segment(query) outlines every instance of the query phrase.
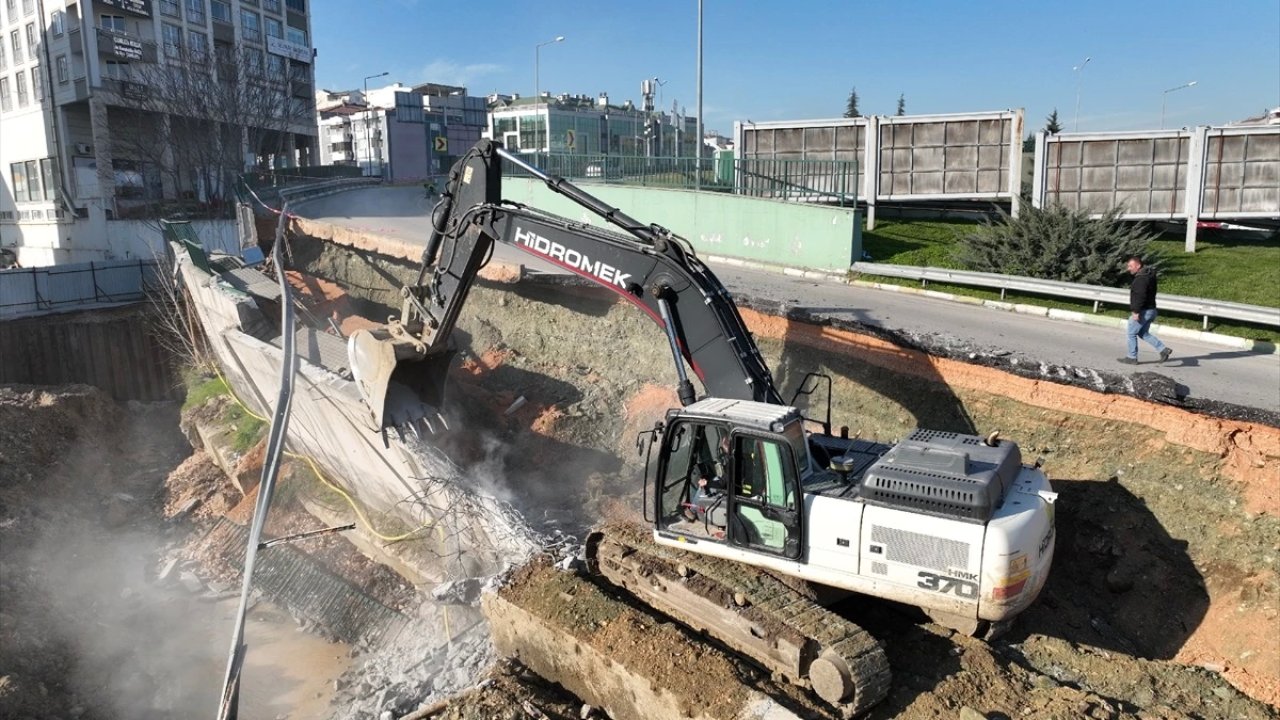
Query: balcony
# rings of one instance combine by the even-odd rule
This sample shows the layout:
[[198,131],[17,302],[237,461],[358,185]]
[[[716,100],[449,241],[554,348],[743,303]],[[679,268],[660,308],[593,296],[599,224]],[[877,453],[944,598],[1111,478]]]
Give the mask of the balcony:
[[156,44],[129,33],[101,28],[96,28],[98,51],[100,55],[131,61],[156,62],[158,57]]

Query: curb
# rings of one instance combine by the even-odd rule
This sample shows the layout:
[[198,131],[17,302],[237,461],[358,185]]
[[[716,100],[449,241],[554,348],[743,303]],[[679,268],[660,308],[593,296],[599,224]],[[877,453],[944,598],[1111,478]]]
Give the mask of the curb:
[[[845,285],[915,295],[993,309],[1111,328],[1125,328],[1127,323],[1124,319],[1093,315],[1089,313],[1033,305],[990,300],[920,288],[868,281],[848,279],[847,272],[808,270],[777,265],[751,260],[710,254],[702,257],[708,261],[736,267],[784,274],[788,276],[827,281]],[[1275,343],[1171,326],[1156,323],[1151,326],[1158,335],[1199,341],[1264,354],[1280,354],[1280,348]]]

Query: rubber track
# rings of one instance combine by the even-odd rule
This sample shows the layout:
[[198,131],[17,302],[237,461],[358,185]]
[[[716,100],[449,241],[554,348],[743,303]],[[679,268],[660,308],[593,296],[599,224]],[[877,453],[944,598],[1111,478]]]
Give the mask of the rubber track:
[[[610,567],[610,551],[601,551],[606,543],[614,545],[629,559],[634,553],[643,556],[646,570],[655,571],[660,567],[665,583],[682,583],[681,567],[691,571],[690,580],[701,575],[702,581],[685,583],[686,589],[695,590],[720,612],[736,612],[749,618],[764,615],[770,619],[770,625],[779,626],[810,642],[796,643],[804,647],[798,667],[780,667],[777,660],[753,651],[753,646],[763,646],[761,639],[745,632],[742,637],[722,637],[720,633],[712,633],[720,640],[770,670],[786,676],[791,682],[808,687],[808,668],[813,659],[831,652],[842,659],[848,668],[853,688],[850,699],[837,705],[825,702],[814,693],[814,699],[833,709],[843,718],[852,718],[868,710],[886,697],[890,689],[891,673],[888,661],[879,642],[862,628],[819,605],[777,579],[754,567],[657,544],[646,535],[611,528],[603,532],[603,538],[588,542],[589,559],[599,559],[592,569],[611,580],[610,571],[628,573],[631,583],[652,582],[632,572],[632,567]],[[683,621],[688,617],[678,607],[655,607],[662,613]],[[715,598],[733,597],[736,592],[746,597],[747,603],[743,609]],[[705,593],[707,580],[716,585],[719,592]],[[640,599],[648,604],[653,595]]]

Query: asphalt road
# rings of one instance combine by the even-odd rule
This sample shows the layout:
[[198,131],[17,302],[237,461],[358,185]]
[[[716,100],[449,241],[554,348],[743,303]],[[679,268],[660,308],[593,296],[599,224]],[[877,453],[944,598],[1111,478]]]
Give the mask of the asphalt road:
[[[1008,351],[1033,361],[1090,368],[1122,374],[1136,370],[1116,362],[1125,352],[1124,330],[1014,313],[906,294],[849,286],[838,282],[796,278],[779,273],[712,264],[717,275],[733,293],[776,301],[820,315],[835,317],[914,334],[929,334],[982,348]],[[1202,341],[1166,336],[1165,343],[1174,350],[1170,361],[1160,366],[1150,346],[1140,343],[1138,370],[1150,370],[1169,377],[1185,388],[1189,396],[1280,412],[1280,355],[1250,352]],[[364,189],[337,194],[299,205],[293,210],[301,215],[396,238],[424,241],[429,233],[427,215],[432,205],[417,186]],[[510,247],[501,246],[494,251],[496,259],[554,272],[555,268]]]

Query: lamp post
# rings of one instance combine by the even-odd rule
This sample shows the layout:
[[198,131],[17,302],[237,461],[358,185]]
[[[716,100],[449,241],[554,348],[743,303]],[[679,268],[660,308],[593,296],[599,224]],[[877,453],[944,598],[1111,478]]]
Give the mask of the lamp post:
[[1160,129],[1165,129],[1165,112],[1167,104],[1167,95],[1171,92],[1191,87],[1196,85],[1198,81],[1191,81],[1182,85],[1162,91],[1162,104]]
[[1082,72],[1084,68],[1090,61],[1092,57],[1086,57],[1082,63],[1072,68],[1075,73],[1076,71],[1077,87],[1075,109],[1075,115],[1073,125],[1073,132],[1078,131],[1079,112],[1082,80]]
[[697,8],[698,16],[697,21],[696,80],[697,110],[695,152],[695,190],[701,190],[701,160],[704,146],[703,133],[703,1],[698,0]]
[[[542,46],[563,42],[566,38],[563,36],[557,36],[553,39],[535,45],[535,112],[537,107],[537,103],[541,101],[540,84],[540,50]],[[545,137],[548,156],[550,153],[551,138],[550,129],[550,109],[548,104],[547,112]]]
[[363,98],[366,107],[365,116],[366,152],[368,152],[370,157],[369,171],[367,174],[372,175],[372,149],[369,123],[371,116],[370,104],[368,97],[368,80],[389,75],[389,70],[384,72],[368,76],[364,78],[364,94]]

